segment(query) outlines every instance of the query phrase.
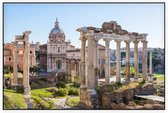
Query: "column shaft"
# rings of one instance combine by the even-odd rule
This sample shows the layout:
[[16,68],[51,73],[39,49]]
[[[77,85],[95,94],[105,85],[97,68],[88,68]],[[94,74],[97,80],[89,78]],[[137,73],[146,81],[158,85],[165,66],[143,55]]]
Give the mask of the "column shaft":
[[130,80],[130,41],[125,41],[126,43],[126,81],[129,82]]
[[13,57],[14,55],[13,60],[13,75],[14,79],[13,80],[13,84],[14,86],[18,85],[18,81],[17,76],[18,72],[17,61],[17,42],[14,42],[14,52]]
[[109,51],[109,46],[110,40],[105,39],[104,42],[105,40],[105,47],[106,45],[105,50],[105,82],[106,84],[110,84],[110,58],[109,54],[110,56]]
[[152,75],[152,51],[150,51],[150,70],[149,74]]
[[147,69],[147,53],[146,48],[147,50],[147,41],[142,41],[143,45],[143,49],[142,58],[142,77],[144,81],[146,81]]
[[116,72],[116,82],[121,82],[121,59],[120,46],[120,41],[118,40],[116,40],[116,44],[117,42],[116,47],[116,69],[117,67]]
[[88,87],[88,91],[92,94],[96,93],[95,92],[94,81],[94,62],[93,64],[94,58],[94,46],[93,48],[94,44],[94,41],[92,36],[88,37],[88,75],[87,73],[88,78],[87,76],[88,82],[87,80],[88,84],[87,83]]
[[86,72],[85,65],[85,51],[86,45],[86,41],[85,37],[82,36],[81,39],[81,87],[87,86],[86,85],[86,81],[85,83],[86,79],[85,77],[86,75],[85,70]]
[[29,95],[30,91],[29,78],[29,64],[30,60],[29,57],[30,57],[29,53],[30,53],[29,47],[29,43],[27,40],[24,45],[25,45],[24,49],[25,47],[24,52],[24,61],[23,68],[24,66],[23,71],[23,78],[24,92],[25,95]]
[[94,40],[94,80],[95,78],[94,83],[95,87],[97,87],[98,83],[98,40]]
[[134,81],[138,81],[139,65],[138,60],[138,44],[139,42],[138,41],[134,41],[134,71],[135,69],[134,74]]

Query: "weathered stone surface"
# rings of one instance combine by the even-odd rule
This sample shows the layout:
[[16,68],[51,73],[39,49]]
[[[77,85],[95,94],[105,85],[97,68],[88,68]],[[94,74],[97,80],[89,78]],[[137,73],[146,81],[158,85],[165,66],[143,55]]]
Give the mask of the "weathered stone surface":
[[165,106],[161,104],[153,104],[153,109],[158,110],[165,109]]
[[114,95],[114,100],[115,98],[114,102],[118,103],[122,102],[122,92],[115,92]]
[[144,104],[144,109],[151,110],[153,109],[153,105],[151,104]]
[[136,109],[134,107],[130,106],[126,106],[125,109],[131,110]]
[[137,104],[132,101],[131,100],[128,104],[128,106],[134,106],[132,107],[137,106],[135,105]]
[[123,96],[122,100],[123,98],[123,102],[127,102],[133,100],[133,95],[134,97],[133,90],[132,89],[129,89],[124,91],[123,92],[122,94]]
[[113,102],[109,105],[112,105],[110,106],[113,110],[117,110],[118,108],[118,104],[117,104]]
[[111,108],[110,103],[111,105],[110,97],[109,99],[108,95],[103,95],[101,99],[103,109],[104,108]]
[[118,105],[118,109],[123,109],[121,110],[127,109],[125,107],[127,106],[123,103],[119,103]]
[[154,95],[152,94],[156,93],[156,89],[152,86],[154,85],[149,85],[147,84],[143,86],[138,93],[138,94],[145,95]]
[[138,109],[143,110],[145,108],[143,106],[137,105],[133,107],[135,108],[133,109]]

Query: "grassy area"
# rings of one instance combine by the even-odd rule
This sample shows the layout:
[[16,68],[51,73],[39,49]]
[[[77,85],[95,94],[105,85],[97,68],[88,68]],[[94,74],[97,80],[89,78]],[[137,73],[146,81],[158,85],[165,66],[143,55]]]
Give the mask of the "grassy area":
[[11,90],[6,90],[5,88],[4,93],[4,109],[26,109],[27,107],[27,106],[24,99],[23,94],[16,93],[15,91]]
[[53,93],[52,93],[46,90],[50,88],[42,88],[40,89],[35,89],[31,90],[31,95],[34,96],[44,97],[51,98],[53,97]]
[[[9,78],[13,78],[13,73],[7,73],[9,74],[4,74],[4,77]],[[22,73],[18,73],[18,78],[23,78],[23,74]]]
[[78,97],[69,97],[66,102],[67,105],[73,107],[78,105],[80,101],[80,98]]
[[[31,91],[31,99],[33,103],[34,108],[37,109],[56,109],[52,100],[52,98],[66,98],[70,95],[74,96],[78,96],[79,94],[79,85],[77,84],[71,83],[73,84],[68,84],[65,88],[51,87],[47,88],[33,89]],[[27,109],[27,105],[26,104],[22,93],[16,93],[15,91],[11,90],[4,89],[4,109]],[[75,97],[77,98],[73,98],[68,101],[71,106],[75,106],[78,102],[79,101],[79,97]]]
[[164,82],[164,77],[166,77],[162,74],[153,74],[154,78],[156,78],[156,79],[157,84],[161,84],[159,83]]

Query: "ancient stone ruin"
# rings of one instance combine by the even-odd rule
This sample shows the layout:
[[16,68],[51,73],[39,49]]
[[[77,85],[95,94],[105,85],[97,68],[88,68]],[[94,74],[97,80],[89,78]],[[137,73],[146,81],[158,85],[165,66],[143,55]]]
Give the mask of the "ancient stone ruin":
[[[121,65],[120,58],[121,60],[120,47],[121,43],[123,40],[126,44],[126,81],[130,83],[130,43],[133,42],[134,44],[134,69],[135,67],[134,81],[138,82],[138,71],[139,73],[138,66],[138,42],[142,42],[143,46],[142,61],[142,77],[145,82],[147,79],[147,50],[146,52],[148,42],[146,38],[148,34],[142,33],[133,32],[129,32],[126,30],[122,29],[122,27],[115,21],[111,21],[109,22],[105,22],[102,24],[102,28],[97,28],[89,26],[90,27],[82,27],[77,29],[78,32],[80,32],[81,48],[81,81],[80,94],[80,98],[81,104],[95,109],[99,106],[98,99],[97,93],[95,90],[98,84],[98,77],[97,73],[98,67],[98,41],[102,38],[105,42],[105,81],[106,85],[110,84],[110,56],[109,51],[110,41],[114,40],[116,43],[116,66],[117,70],[116,75],[116,82],[120,82],[121,80]],[[85,56],[86,58],[85,48],[86,50],[86,40],[88,44],[88,50],[87,55],[88,59],[87,66],[86,65]],[[152,65],[150,65],[150,72],[152,72]],[[86,67],[87,69],[87,74],[86,71]]]

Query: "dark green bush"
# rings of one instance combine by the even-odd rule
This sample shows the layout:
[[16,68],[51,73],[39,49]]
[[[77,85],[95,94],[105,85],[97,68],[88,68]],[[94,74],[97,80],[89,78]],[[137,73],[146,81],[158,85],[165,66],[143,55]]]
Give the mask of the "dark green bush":
[[65,82],[61,81],[60,80],[57,84],[56,82],[56,87],[59,88],[65,88],[66,86]]
[[68,95],[72,95],[79,96],[79,90],[75,88],[69,88],[68,91]]
[[47,79],[45,78],[41,78],[38,80],[47,82]]
[[71,85],[72,87],[79,88],[80,86],[80,84],[78,83],[73,83],[73,85]]
[[61,89],[57,89],[59,90],[55,92],[54,96],[67,96],[68,94],[68,90],[64,88],[59,88]]
[[24,93],[24,87],[22,86],[17,86],[17,91],[15,92],[20,93]]
[[32,89],[38,89],[39,87],[39,85],[35,82],[31,82],[31,86],[30,84],[31,88]]

